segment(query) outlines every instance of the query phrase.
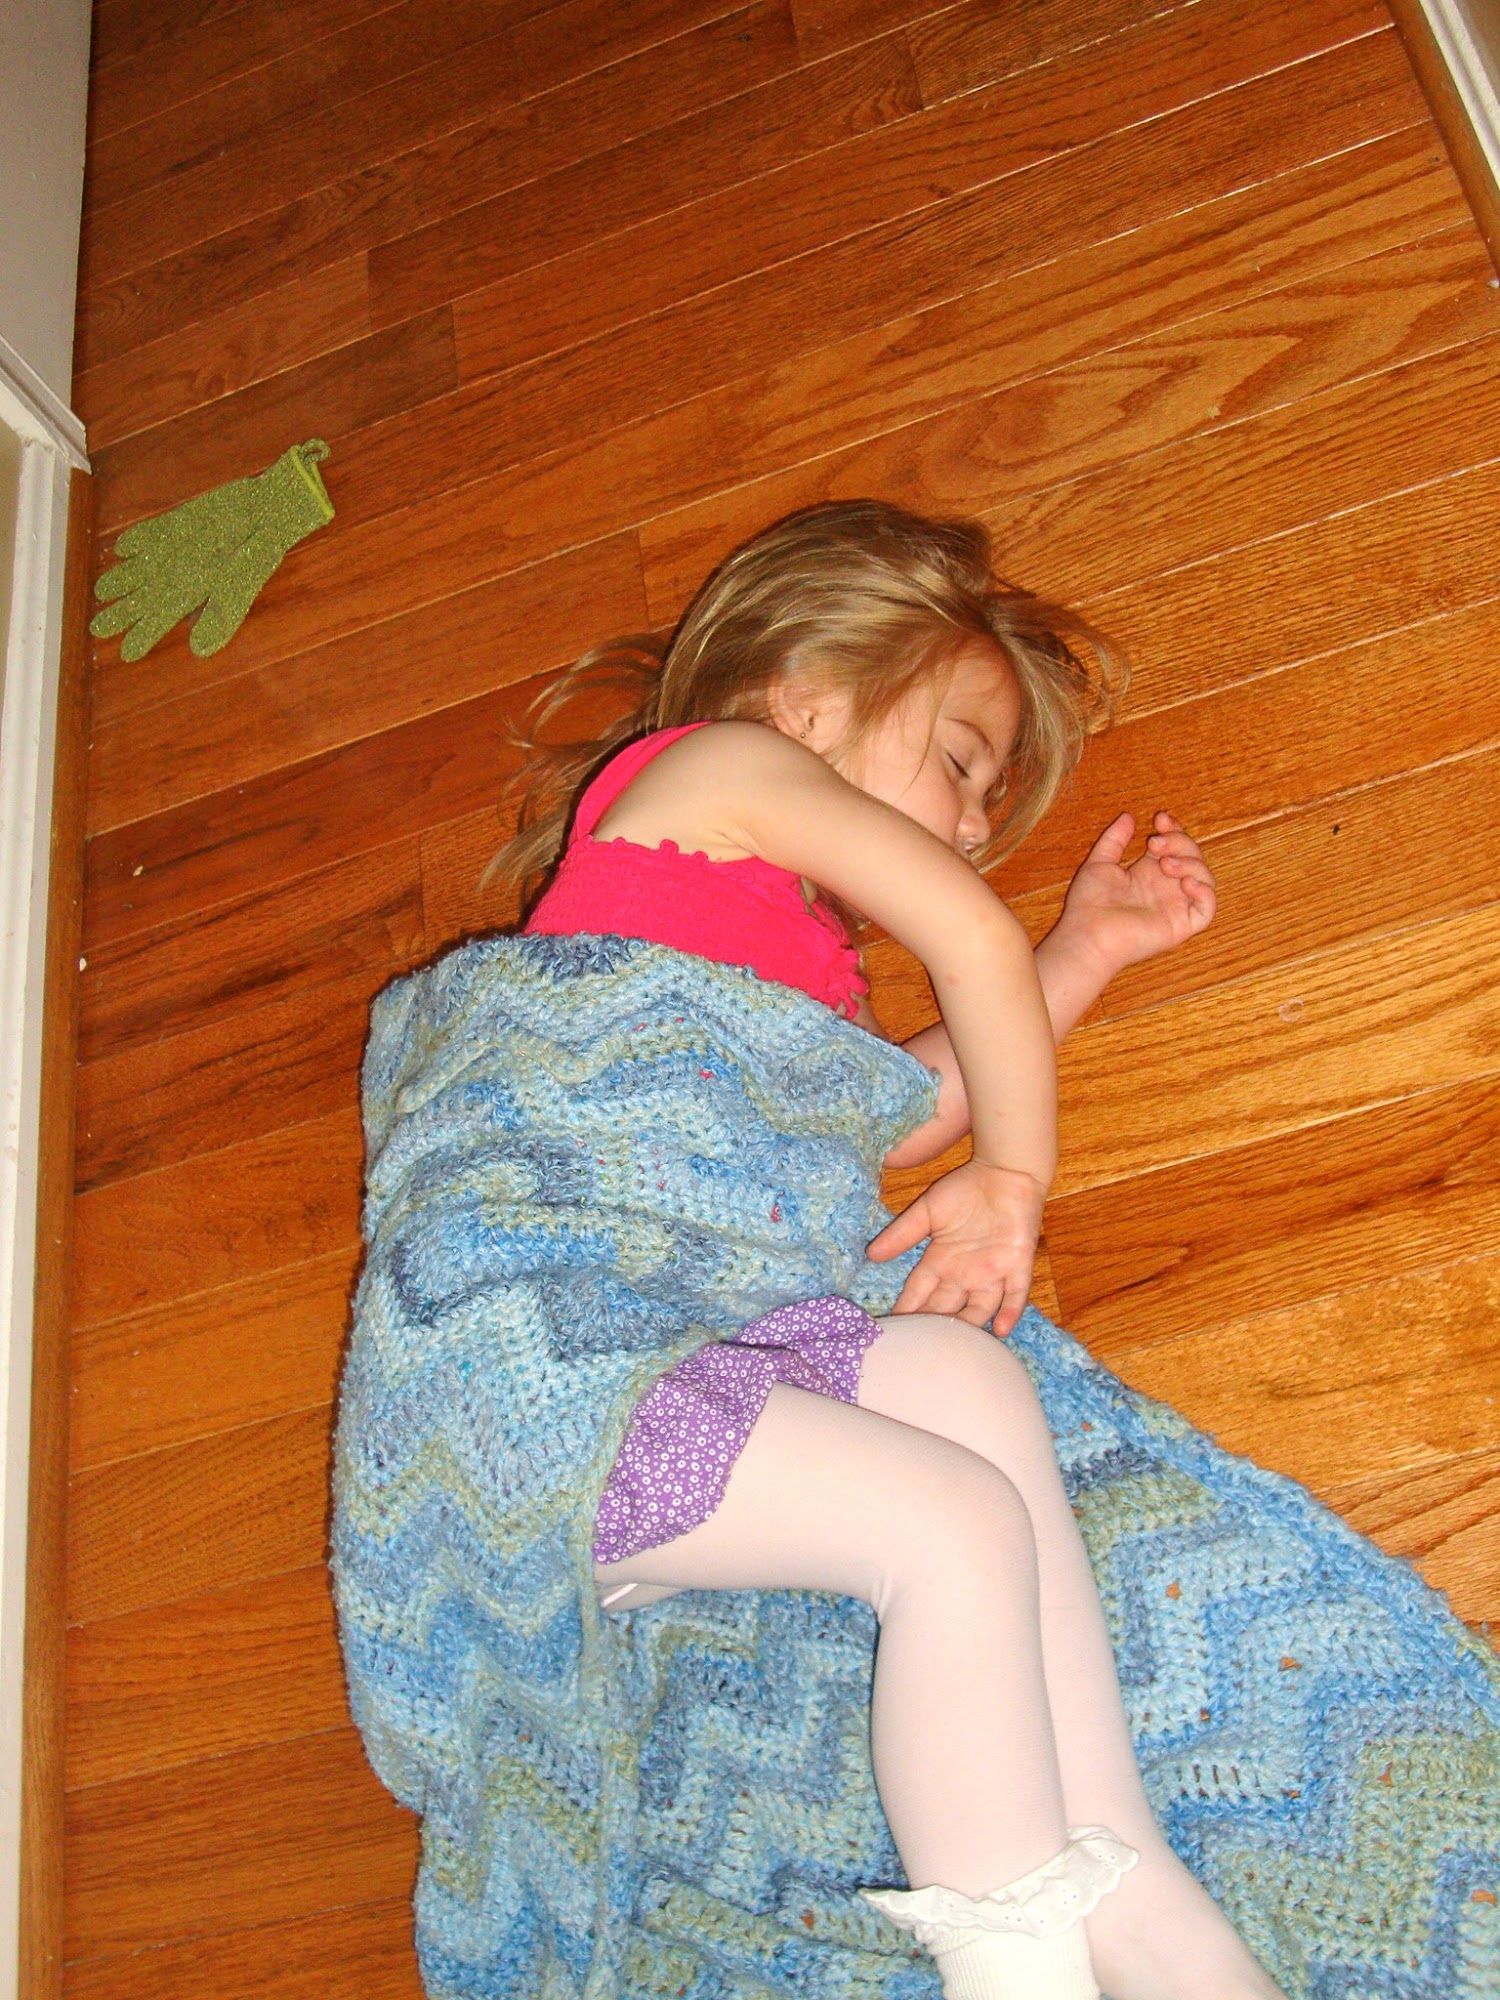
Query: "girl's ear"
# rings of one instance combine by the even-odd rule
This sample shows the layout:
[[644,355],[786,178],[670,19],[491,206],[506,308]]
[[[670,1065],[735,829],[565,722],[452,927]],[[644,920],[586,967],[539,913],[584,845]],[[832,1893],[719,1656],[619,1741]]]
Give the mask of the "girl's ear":
[[777,728],[796,737],[801,729],[807,726],[805,717],[799,722],[794,715],[794,699],[795,689],[786,676],[782,675],[770,684],[766,692],[767,707],[770,719]]
[[778,728],[795,739],[811,744],[819,739],[819,724],[829,699],[807,682],[784,675],[767,688],[767,703],[771,719]]
[[770,718],[780,730],[822,754],[835,742],[848,723],[848,699],[830,688],[822,688],[809,679],[784,675],[768,687],[766,697]]

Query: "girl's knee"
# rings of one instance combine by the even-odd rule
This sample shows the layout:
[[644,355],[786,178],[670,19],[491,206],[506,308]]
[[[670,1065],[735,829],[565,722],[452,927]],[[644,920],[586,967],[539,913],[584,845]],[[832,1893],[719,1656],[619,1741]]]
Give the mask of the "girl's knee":
[[898,1339],[913,1341],[919,1350],[919,1364],[925,1376],[940,1379],[958,1406],[968,1407],[980,1402],[1001,1405],[1010,1416],[1033,1422],[1045,1422],[1032,1380],[1023,1362],[1009,1343],[963,1319],[943,1314],[922,1313],[888,1316],[879,1322],[885,1332],[896,1331]]
[[984,1456],[952,1441],[931,1439],[922,1464],[908,1496],[907,1530],[897,1576],[893,1574],[888,1583],[952,1589],[964,1595],[985,1589],[1002,1574],[1009,1589],[1018,1576],[1036,1573],[1035,1541],[1030,1516],[1020,1491],[1006,1473]]

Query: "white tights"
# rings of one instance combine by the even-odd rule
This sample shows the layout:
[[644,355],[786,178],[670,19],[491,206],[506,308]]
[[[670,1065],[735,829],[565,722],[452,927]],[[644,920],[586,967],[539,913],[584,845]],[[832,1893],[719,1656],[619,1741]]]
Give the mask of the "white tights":
[[1056,1857],[1074,1826],[1103,1825],[1142,1856],[1086,1921],[1095,1977],[1114,2000],[1276,2000],[1277,1989],[1161,1835],[1138,1775],[1101,1604],[1041,1410],[1025,1369],[1011,1348],[980,1328],[938,1314],[891,1316],[863,1359],[857,1407],[781,1383],[773,1387],[712,1516],[685,1536],[595,1569],[601,1602],[620,1612],[688,1588],[822,1589],[863,1598],[879,1618],[871,1720],[874,1779],[911,1887],[939,1884],[977,1898]]

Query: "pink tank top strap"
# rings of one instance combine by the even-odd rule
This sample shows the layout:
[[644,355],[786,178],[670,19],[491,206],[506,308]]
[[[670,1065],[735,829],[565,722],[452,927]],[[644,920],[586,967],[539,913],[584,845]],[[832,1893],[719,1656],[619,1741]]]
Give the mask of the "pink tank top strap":
[[694,730],[709,726],[708,722],[695,722],[655,732],[628,745],[611,759],[586,789],[579,802],[570,843],[588,837],[606,810],[646,764],[678,738]]

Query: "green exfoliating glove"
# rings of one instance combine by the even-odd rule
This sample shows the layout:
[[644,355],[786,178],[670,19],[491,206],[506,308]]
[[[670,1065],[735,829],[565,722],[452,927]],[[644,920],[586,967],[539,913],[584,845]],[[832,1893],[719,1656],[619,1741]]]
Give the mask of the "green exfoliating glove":
[[131,662],[145,655],[180,619],[198,611],[188,637],[192,652],[202,658],[222,648],[237,632],[257,594],[294,544],[333,518],[334,511],[316,467],[330,452],[323,439],[290,448],[265,472],[229,482],[157,516],[130,525],[115,541],[116,564],[97,579],[94,595],[108,606],[93,618],[89,630],[100,639],[124,632],[120,658]]

